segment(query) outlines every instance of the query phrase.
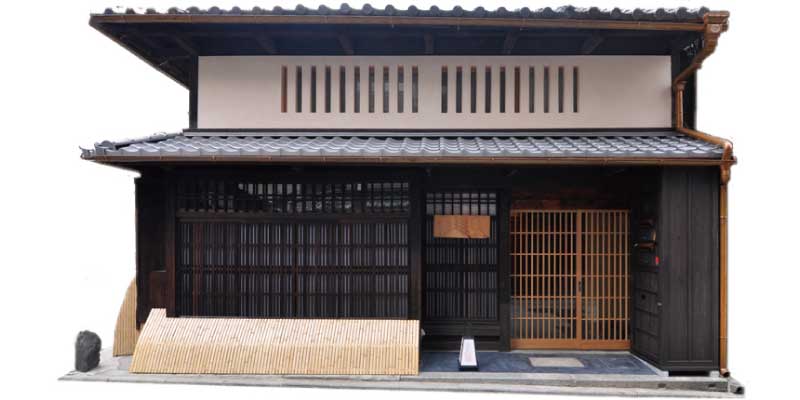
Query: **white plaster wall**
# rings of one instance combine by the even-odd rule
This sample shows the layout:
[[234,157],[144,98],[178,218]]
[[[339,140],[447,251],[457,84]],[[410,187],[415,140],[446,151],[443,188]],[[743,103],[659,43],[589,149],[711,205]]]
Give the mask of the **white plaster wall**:
[[[671,126],[670,58],[666,56],[506,56],[484,57],[442,56],[425,57],[328,56],[221,56],[200,58],[198,92],[198,127],[206,129],[550,129],[577,128],[662,128]],[[396,113],[396,70],[398,65],[404,65],[405,84],[404,113]],[[492,66],[492,113],[483,112],[484,66]],[[469,94],[470,69],[473,65],[478,69],[478,113],[470,113]],[[361,67],[361,113],[353,113],[353,68],[356,64]],[[455,66],[463,66],[463,113],[455,113]],[[323,112],[324,66],[331,66],[332,113]],[[419,113],[411,113],[411,66],[419,67]],[[542,76],[545,65],[550,67],[550,113],[542,112]],[[443,65],[449,66],[448,113],[441,113],[441,70]],[[384,66],[390,66],[390,113],[383,113],[382,71]],[[506,66],[506,113],[498,112],[499,66]],[[536,81],[535,113],[528,113],[528,66],[535,67]],[[340,113],[338,103],[339,66],[346,66],[346,113]],[[557,73],[559,65],[565,67],[564,113],[557,113]],[[367,113],[368,69],[372,65],[375,69],[375,113]],[[317,66],[317,113],[309,113],[310,87],[310,67]],[[295,112],[295,66],[302,66],[302,113]],[[572,66],[579,67],[579,111],[572,113]],[[287,97],[288,112],[281,113],[281,67],[286,65],[288,74]],[[514,69],[521,66],[520,113],[514,113]]]

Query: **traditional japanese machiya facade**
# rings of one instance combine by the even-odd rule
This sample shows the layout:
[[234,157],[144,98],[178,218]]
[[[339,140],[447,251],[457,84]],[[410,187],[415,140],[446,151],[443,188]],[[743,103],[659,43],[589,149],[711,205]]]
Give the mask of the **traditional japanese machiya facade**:
[[[135,325],[196,321],[198,317],[226,317],[274,323],[286,320],[312,330],[319,318],[339,325],[355,319],[399,324],[417,321],[424,332],[420,349],[457,348],[462,337],[475,336],[478,349],[625,349],[670,372],[726,370],[726,243],[727,183],[733,158],[730,142],[695,130],[696,71],[727,28],[727,13],[702,9],[653,12],[587,9],[491,11],[348,8],[340,9],[248,10],[180,10],[94,14],[90,24],[189,90],[190,127],[182,132],[100,144],[82,153],[84,159],[140,171],[136,184],[137,246]],[[150,310],[164,308],[166,319]]]

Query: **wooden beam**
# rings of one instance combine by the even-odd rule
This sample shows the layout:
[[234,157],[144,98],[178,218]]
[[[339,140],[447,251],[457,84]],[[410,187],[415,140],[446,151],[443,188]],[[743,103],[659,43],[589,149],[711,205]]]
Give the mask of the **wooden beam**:
[[582,55],[589,55],[593,53],[605,39],[603,36],[597,34],[593,34],[586,39],[583,43],[581,47],[581,51],[580,51]]
[[355,53],[354,46],[352,41],[347,35],[339,32],[336,36],[339,43],[343,51],[347,55],[354,55]]
[[519,35],[518,31],[514,31],[506,33],[503,45],[502,54],[507,55],[511,54],[515,46],[518,39]]
[[435,39],[432,33],[425,33],[424,35],[425,49],[425,53],[426,55],[430,55],[434,54],[435,48]]

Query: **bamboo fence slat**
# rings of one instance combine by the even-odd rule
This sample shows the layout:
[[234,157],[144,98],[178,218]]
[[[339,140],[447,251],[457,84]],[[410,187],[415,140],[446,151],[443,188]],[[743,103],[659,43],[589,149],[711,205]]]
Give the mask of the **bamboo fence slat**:
[[131,373],[213,374],[380,375],[418,375],[419,357],[419,320],[287,319],[201,318],[194,317],[167,318],[164,309],[153,309],[143,327],[130,368]]
[[137,298],[136,294],[137,290],[135,278],[133,279],[126,291],[124,299],[119,312],[115,327],[113,347],[112,352],[113,356],[125,356],[133,354],[139,334],[136,324],[136,310]]

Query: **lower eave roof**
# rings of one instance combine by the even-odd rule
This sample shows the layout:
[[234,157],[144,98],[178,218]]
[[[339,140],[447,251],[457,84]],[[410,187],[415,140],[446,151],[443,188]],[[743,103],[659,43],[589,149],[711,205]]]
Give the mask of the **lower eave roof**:
[[476,7],[471,10],[456,5],[450,10],[440,8],[434,5],[427,9],[411,5],[404,9],[388,5],[384,8],[376,8],[367,3],[360,8],[343,2],[338,9],[322,5],[316,8],[297,5],[294,9],[277,6],[271,9],[256,7],[250,8],[232,7],[228,9],[214,6],[207,9],[195,7],[182,8],[172,7],[165,11],[159,11],[154,8],[141,9],[129,8],[106,8],[101,15],[110,16],[121,15],[134,16],[138,15],[159,16],[258,16],[262,15],[311,16],[423,17],[482,18],[574,19],[637,21],[695,22],[701,21],[704,14],[711,11],[705,7],[690,9],[686,7],[647,9],[637,8],[626,10],[616,7],[612,9],[602,9],[598,7],[590,7],[584,8],[567,5],[555,8],[547,7],[532,9],[525,7],[518,9]]
[[307,132],[302,136],[288,132],[249,133],[245,136],[214,136],[185,133],[159,134],[139,139],[116,142],[107,141],[95,144],[94,149],[82,149],[82,158],[105,163],[188,162],[264,162],[373,163],[408,164],[418,163],[555,164],[610,163],[635,164],[720,164],[723,152],[722,147],[672,131],[578,132],[560,132],[504,133],[484,133],[461,136],[437,136],[434,132],[423,136],[404,136],[399,133],[367,133],[350,136],[333,135],[323,131],[316,135]]

